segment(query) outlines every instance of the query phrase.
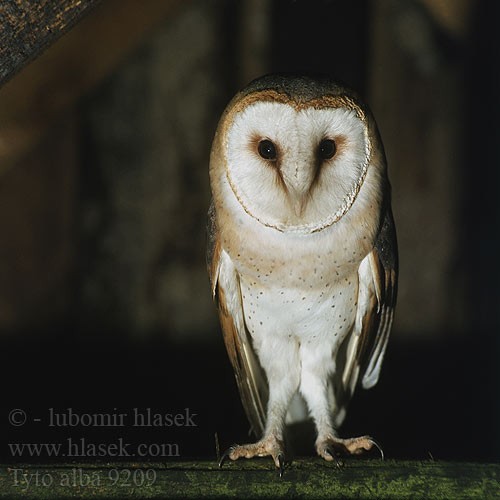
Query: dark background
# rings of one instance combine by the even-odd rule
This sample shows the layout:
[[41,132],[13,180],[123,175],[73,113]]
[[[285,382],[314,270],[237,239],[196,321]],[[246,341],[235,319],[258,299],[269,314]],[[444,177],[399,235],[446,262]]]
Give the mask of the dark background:
[[[204,260],[206,210],[209,202],[208,163],[210,145],[219,116],[233,93],[253,78],[267,72],[309,70],[329,73],[362,93],[376,116],[388,159],[400,251],[400,292],[395,324],[379,384],[372,390],[356,392],[341,436],[371,434],[382,444],[387,458],[498,460],[500,456],[500,407],[498,254],[500,249],[497,191],[499,184],[499,52],[495,37],[500,11],[498,3],[467,0],[300,1],[272,0],[144,2],[140,11],[134,2],[108,0],[0,91],[0,331],[0,352],[4,416],[0,420],[3,462],[32,461],[33,457],[14,458],[7,444],[57,442],[85,437],[88,442],[178,443],[181,457],[216,457],[215,432],[222,447],[248,440],[248,429],[211,300]],[[75,413],[128,413],[149,408],[155,413],[196,412],[197,428],[49,428],[47,422],[50,407],[61,413],[71,407]],[[28,422],[19,428],[8,424],[8,413],[17,407],[27,412]]]

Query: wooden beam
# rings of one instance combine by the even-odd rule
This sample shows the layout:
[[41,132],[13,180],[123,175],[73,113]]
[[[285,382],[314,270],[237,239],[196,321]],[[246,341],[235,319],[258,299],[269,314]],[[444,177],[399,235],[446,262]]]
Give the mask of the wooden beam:
[[220,470],[215,461],[178,462],[164,459],[161,464],[148,462],[92,464],[20,465],[0,468],[0,495],[4,498],[106,498],[327,498],[438,499],[446,498],[491,499],[500,497],[500,464],[494,464],[429,461],[425,462],[412,461],[349,459],[341,471],[335,465],[316,458],[297,459],[286,468],[282,480],[269,457],[228,463]]
[[38,56],[41,52],[58,39],[73,26],[96,5],[102,0],[2,0],[0,8],[0,86],[5,83],[24,66]]

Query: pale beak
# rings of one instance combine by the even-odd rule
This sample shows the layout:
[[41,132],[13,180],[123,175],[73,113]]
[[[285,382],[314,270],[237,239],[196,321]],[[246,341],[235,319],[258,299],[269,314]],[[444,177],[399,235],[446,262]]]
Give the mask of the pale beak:
[[306,204],[307,198],[307,192],[299,191],[293,188],[288,187],[288,198],[296,216],[299,217],[301,216],[304,210]]
[[282,177],[287,188],[287,192],[288,198],[296,216],[300,217],[303,213],[305,209],[310,189],[314,181],[315,173],[309,162],[302,162],[295,164],[283,165],[281,169]]

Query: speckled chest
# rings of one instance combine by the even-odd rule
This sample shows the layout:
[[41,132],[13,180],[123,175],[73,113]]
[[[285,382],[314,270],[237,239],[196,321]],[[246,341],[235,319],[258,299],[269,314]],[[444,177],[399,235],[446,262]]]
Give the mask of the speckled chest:
[[301,342],[321,339],[325,337],[337,337],[340,341],[351,329],[356,317],[358,286],[357,268],[359,259],[348,258],[348,250],[337,255],[332,249],[318,247],[313,251],[308,251],[307,246],[299,246],[295,252],[277,251],[270,252],[270,247],[262,245],[260,254],[256,249],[245,260],[238,263],[245,321],[249,331],[254,338],[264,335],[286,336],[295,338]]
[[351,330],[356,315],[358,283],[357,274],[353,273],[339,281],[332,280],[324,282],[322,286],[311,279],[303,278],[302,286],[291,287],[276,283],[270,286],[254,281],[250,277],[240,276],[245,321],[252,336],[257,336],[261,334],[271,334],[281,336],[292,336],[301,341],[309,340],[326,336],[338,336],[340,340]]

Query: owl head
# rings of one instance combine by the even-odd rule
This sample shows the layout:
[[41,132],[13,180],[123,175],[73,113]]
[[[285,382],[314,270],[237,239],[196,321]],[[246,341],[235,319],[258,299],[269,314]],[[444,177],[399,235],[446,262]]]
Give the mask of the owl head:
[[353,92],[324,77],[270,75],[255,80],[235,96],[226,109],[219,123],[212,149],[210,172],[215,203],[229,199],[258,223],[284,233],[314,233],[334,225],[349,211],[358,198],[364,198],[364,204],[380,195],[380,183],[385,179],[385,157],[374,119],[368,109]]

